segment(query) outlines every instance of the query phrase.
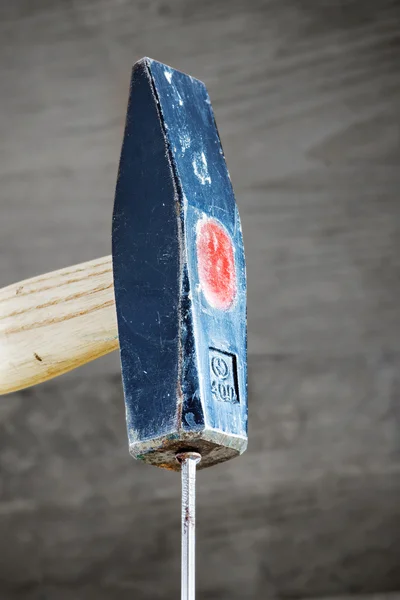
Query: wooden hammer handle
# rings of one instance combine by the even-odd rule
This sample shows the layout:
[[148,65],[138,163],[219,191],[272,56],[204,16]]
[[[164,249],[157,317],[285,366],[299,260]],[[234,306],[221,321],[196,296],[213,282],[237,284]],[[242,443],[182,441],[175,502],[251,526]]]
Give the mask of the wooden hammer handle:
[[0,290],[0,395],[37,384],[75,368],[118,348],[118,338],[114,294],[111,255],[23,281]]

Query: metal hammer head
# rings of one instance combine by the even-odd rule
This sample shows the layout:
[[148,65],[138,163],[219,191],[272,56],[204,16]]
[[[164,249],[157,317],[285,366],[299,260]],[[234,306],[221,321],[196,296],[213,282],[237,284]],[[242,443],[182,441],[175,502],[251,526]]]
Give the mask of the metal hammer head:
[[201,469],[243,453],[247,445],[246,283],[244,253],[240,220],[208,93],[203,83],[146,57],[134,65],[114,206],[112,240],[114,283],[130,452],[135,457],[160,467],[179,470],[180,466],[175,457],[178,452],[192,450],[202,454]]

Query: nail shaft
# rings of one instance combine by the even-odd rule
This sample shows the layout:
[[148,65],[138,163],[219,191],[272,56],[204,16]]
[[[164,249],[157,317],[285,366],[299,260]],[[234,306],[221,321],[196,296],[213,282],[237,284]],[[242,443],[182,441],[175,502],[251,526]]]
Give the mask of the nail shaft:
[[196,465],[201,459],[201,455],[195,452],[183,452],[177,455],[177,459],[181,464],[182,490],[182,525],[181,576],[181,600],[195,600],[195,505]]

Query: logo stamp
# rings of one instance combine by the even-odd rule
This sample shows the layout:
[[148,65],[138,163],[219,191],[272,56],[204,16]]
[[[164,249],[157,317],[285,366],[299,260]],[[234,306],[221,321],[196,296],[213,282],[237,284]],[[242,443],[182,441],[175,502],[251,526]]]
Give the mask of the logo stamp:
[[223,402],[227,402],[233,404],[239,403],[236,356],[233,354],[223,352],[214,348],[209,348],[210,379],[211,383],[211,391],[214,399]]

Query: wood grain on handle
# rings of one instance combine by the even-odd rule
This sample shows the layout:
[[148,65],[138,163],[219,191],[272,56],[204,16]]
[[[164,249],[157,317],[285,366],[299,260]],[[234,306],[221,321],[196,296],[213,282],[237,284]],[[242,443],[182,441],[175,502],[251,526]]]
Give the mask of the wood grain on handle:
[[0,290],[0,395],[37,384],[75,368],[118,348],[118,339],[114,295],[111,255],[84,263],[49,273],[14,284]]

